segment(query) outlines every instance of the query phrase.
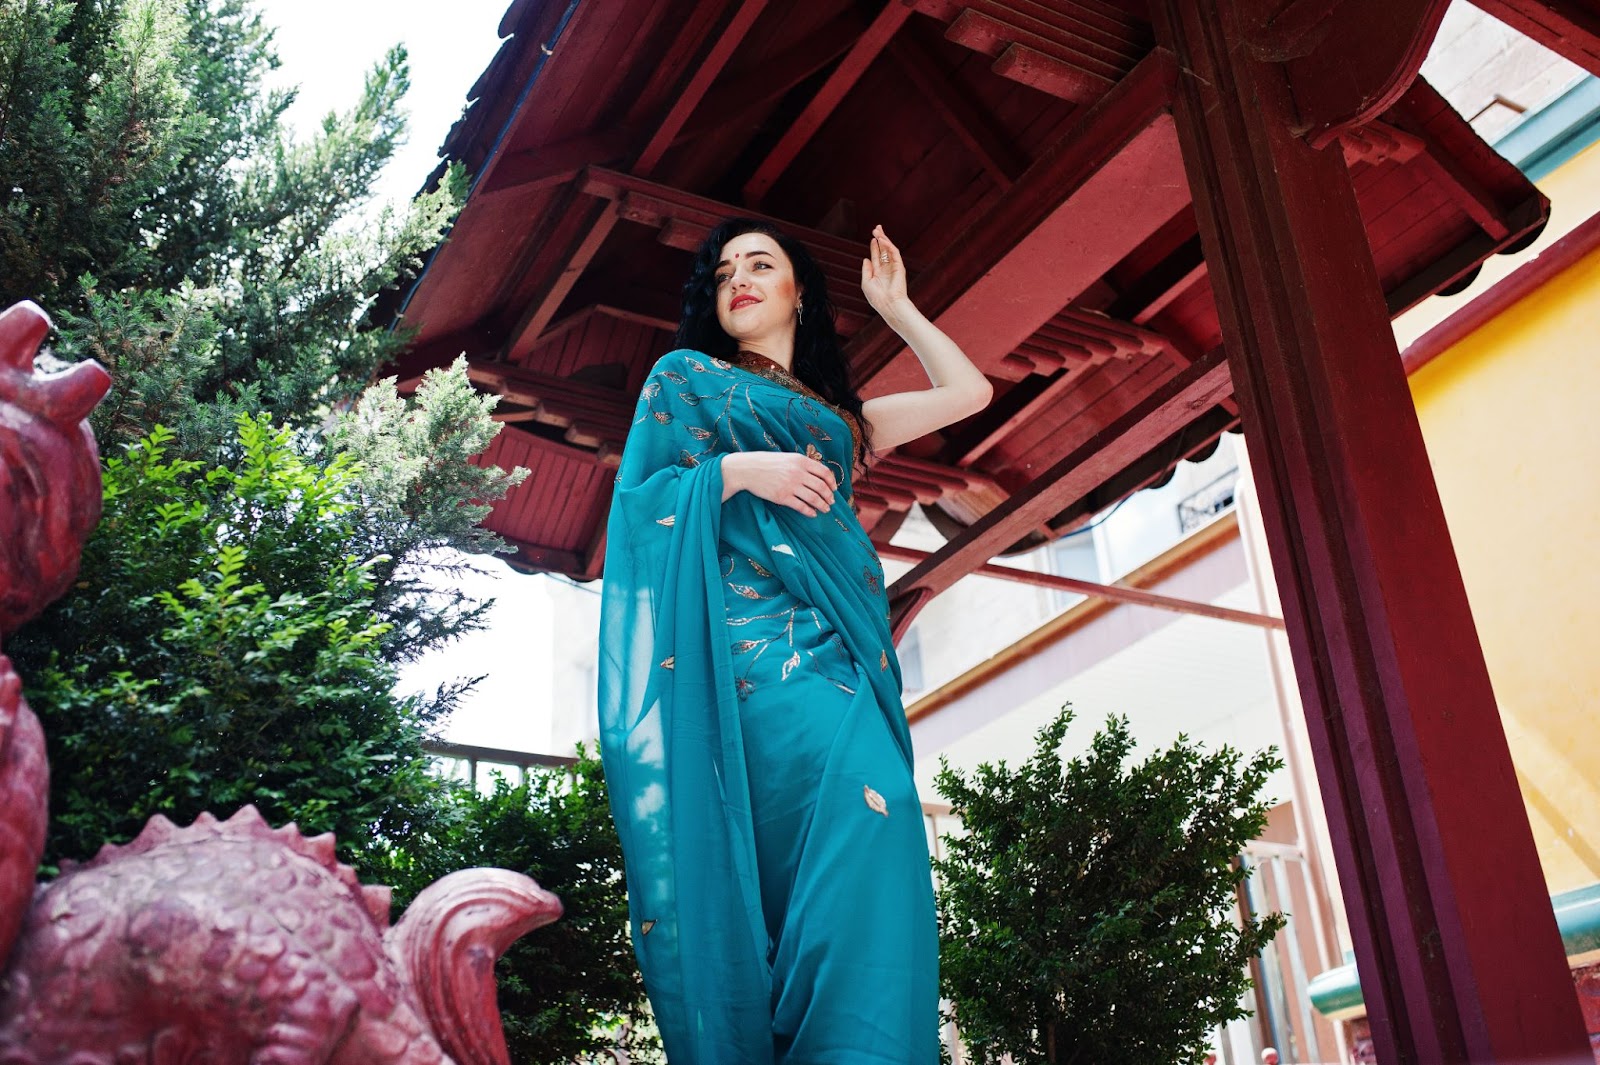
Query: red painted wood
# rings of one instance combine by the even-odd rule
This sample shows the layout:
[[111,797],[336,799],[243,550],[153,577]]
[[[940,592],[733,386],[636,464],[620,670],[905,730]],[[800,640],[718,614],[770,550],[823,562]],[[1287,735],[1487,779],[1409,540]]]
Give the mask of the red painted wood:
[[992,68],[996,74],[1073,103],[1088,103],[1102,96],[1112,83],[1093,74],[1022,44],[1011,44],[1006,46],[994,63]]
[[1550,49],[1595,74],[1600,75],[1600,6],[1592,0],[1474,0],[1474,5]]
[[632,137],[624,128],[613,128],[596,133],[586,134],[532,150],[508,154],[495,168],[491,176],[479,184],[474,194],[483,196],[513,188],[558,184],[572,180],[584,166],[597,163],[604,164],[619,160],[627,153]]
[[1078,447],[894,583],[890,591],[895,610],[894,630],[901,633],[924,603],[1093,490],[1228,394],[1230,387],[1226,361],[1217,350],[1159,388],[1084,445]]
[[1537,257],[1522,265],[1412,342],[1403,352],[1403,363],[1407,375],[1415,372],[1521,300],[1537,291],[1559,274],[1600,248],[1600,215],[1596,213],[1541,251]]
[[1010,20],[995,17],[970,5],[946,29],[946,38],[973,50],[998,59],[1010,48],[1020,46],[1081,73],[1084,85],[1096,90],[1093,96],[1098,96],[1133,65],[1107,61],[1088,51],[1079,49],[1072,38],[1036,24],[1027,29]]
[[713,45],[695,66],[685,85],[675,94],[672,104],[653,135],[630,169],[636,175],[647,176],[653,173],[661,158],[716,79],[738,50],[742,41],[764,9],[766,0],[744,0],[738,6],[727,28],[713,38]]
[[950,71],[943,69],[941,63],[913,41],[903,38],[891,42],[887,53],[930,107],[937,111],[949,129],[967,148],[1001,189],[1008,188],[1026,167],[1028,161],[997,127],[993,116],[982,113],[969,98],[954,87]]
[[1273,0],[1256,0],[1247,13],[1240,43],[1261,58],[1283,62],[1293,89],[1297,124],[1314,146],[1325,146],[1346,129],[1377,118],[1394,103],[1416,77],[1448,6],[1448,0],[1296,0],[1286,5]]
[[744,185],[741,195],[745,204],[758,207],[773,185],[827,120],[867,69],[878,57],[912,12],[909,0],[887,0],[885,5],[803,111],[791,124]]
[[1591,1059],[1534,845],[1443,514],[1346,169],[1337,151],[1314,151],[1301,136],[1283,68],[1255,60],[1244,43],[1243,0],[1154,0],[1157,37],[1177,54],[1183,72],[1174,106],[1253,464],[1362,980],[1380,1062],[1589,1063]]
[[[1041,158],[922,275],[912,272],[912,295],[920,307],[965,348],[981,368],[997,363],[1188,202],[1188,190],[1170,177],[1179,163],[1171,120],[1165,114],[1174,72],[1169,56],[1163,53],[1148,57]],[[850,341],[849,352],[869,395],[919,386],[919,368],[896,335],[878,322]]]

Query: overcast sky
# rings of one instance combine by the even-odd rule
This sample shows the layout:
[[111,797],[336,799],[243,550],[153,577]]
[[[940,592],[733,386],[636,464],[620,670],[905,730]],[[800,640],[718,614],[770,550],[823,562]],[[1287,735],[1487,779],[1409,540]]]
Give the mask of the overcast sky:
[[[451,0],[446,4],[413,0],[255,0],[269,25],[276,27],[275,42],[282,65],[271,87],[299,86],[298,98],[288,117],[295,130],[310,134],[330,110],[346,111],[358,99],[365,75],[392,44],[403,43],[409,52],[412,86],[405,103],[410,114],[410,139],[385,170],[377,190],[380,198],[403,203],[416,193],[438,162],[437,150],[464,107],[467,92],[499,48],[498,23],[511,0]],[[428,690],[453,677],[488,675],[447,728],[447,738],[456,742],[518,750],[543,751],[549,740],[551,609],[544,578],[518,575],[496,560],[485,565],[495,576],[472,577],[461,588],[475,597],[494,596],[498,602],[487,629],[404,669],[400,682],[402,691]]]
[[266,21],[277,29],[275,40],[282,65],[273,87],[299,86],[299,95],[289,117],[295,129],[311,131],[330,110],[347,110],[358,99],[365,75],[391,45],[402,43],[409,52],[412,86],[405,102],[411,118],[409,142],[385,171],[379,191],[384,198],[408,200],[438,163],[437,150],[464,107],[467,92],[499,48],[498,23],[511,0],[428,0],[255,0]]

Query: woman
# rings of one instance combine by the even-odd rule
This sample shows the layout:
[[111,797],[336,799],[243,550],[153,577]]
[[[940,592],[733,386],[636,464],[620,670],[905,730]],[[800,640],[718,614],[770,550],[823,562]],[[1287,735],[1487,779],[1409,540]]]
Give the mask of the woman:
[[937,936],[926,843],[879,560],[850,507],[852,474],[871,449],[886,450],[977,412],[989,401],[991,386],[958,347],[910,304],[901,254],[880,227],[874,230],[860,282],[868,302],[920,357],[933,387],[861,401],[850,385],[821,271],[802,246],[766,224],[737,218],[714,229],[696,256],[675,350],[658,361],[643,388],[621,465],[609,520],[601,635],[601,742],[614,816],[624,844],[634,940],[659,1029],[672,1065],[932,1065],[938,1058]]

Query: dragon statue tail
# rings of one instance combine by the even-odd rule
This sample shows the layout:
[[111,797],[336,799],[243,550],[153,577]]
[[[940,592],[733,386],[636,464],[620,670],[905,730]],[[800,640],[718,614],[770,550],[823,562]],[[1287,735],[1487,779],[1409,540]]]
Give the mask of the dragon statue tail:
[[494,962],[515,939],[558,918],[563,910],[559,899],[526,876],[499,869],[479,868],[452,873],[423,890],[384,937],[389,956],[412,983],[422,1009],[446,1053],[459,1065],[509,1065],[509,1055],[497,1009]]

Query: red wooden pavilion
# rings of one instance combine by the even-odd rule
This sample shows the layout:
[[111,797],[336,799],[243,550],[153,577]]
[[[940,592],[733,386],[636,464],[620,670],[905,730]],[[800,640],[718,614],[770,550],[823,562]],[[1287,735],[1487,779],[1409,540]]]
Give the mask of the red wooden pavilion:
[[[1251,450],[1375,1040],[1383,1063],[1593,1061],[1388,319],[1423,298],[1467,284],[1484,257],[1527,244],[1546,219],[1546,202],[1416,75],[1446,0],[655,0],[514,0],[502,23],[503,44],[443,151],[475,175],[464,213],[399,309],[418,341],[399,372],[408,380],[465,352],[475,382],[502,395],[503,433],[485,459],[534,471],[487,523],[516,545],[518,564],[589,580],[600,575],[611,476],[644,374],[669,345],[689,252],[720,217],[771,216],[807,242],[827,268],[851,360],[868,395],[916,385],[917,363],[861,300],[856,277],[866,232],[880,221],[908,252],[914,297],[998,385],[989,411],[882,458],[856,496],[864,526],[883,543],[917,501],[951,539],[894,586],[897,633],[929,598],[998,554],[1058,536],[1241,424]],[[1591,0],[1482,0],[1481,6],[1600,73],[1600,16]]]

